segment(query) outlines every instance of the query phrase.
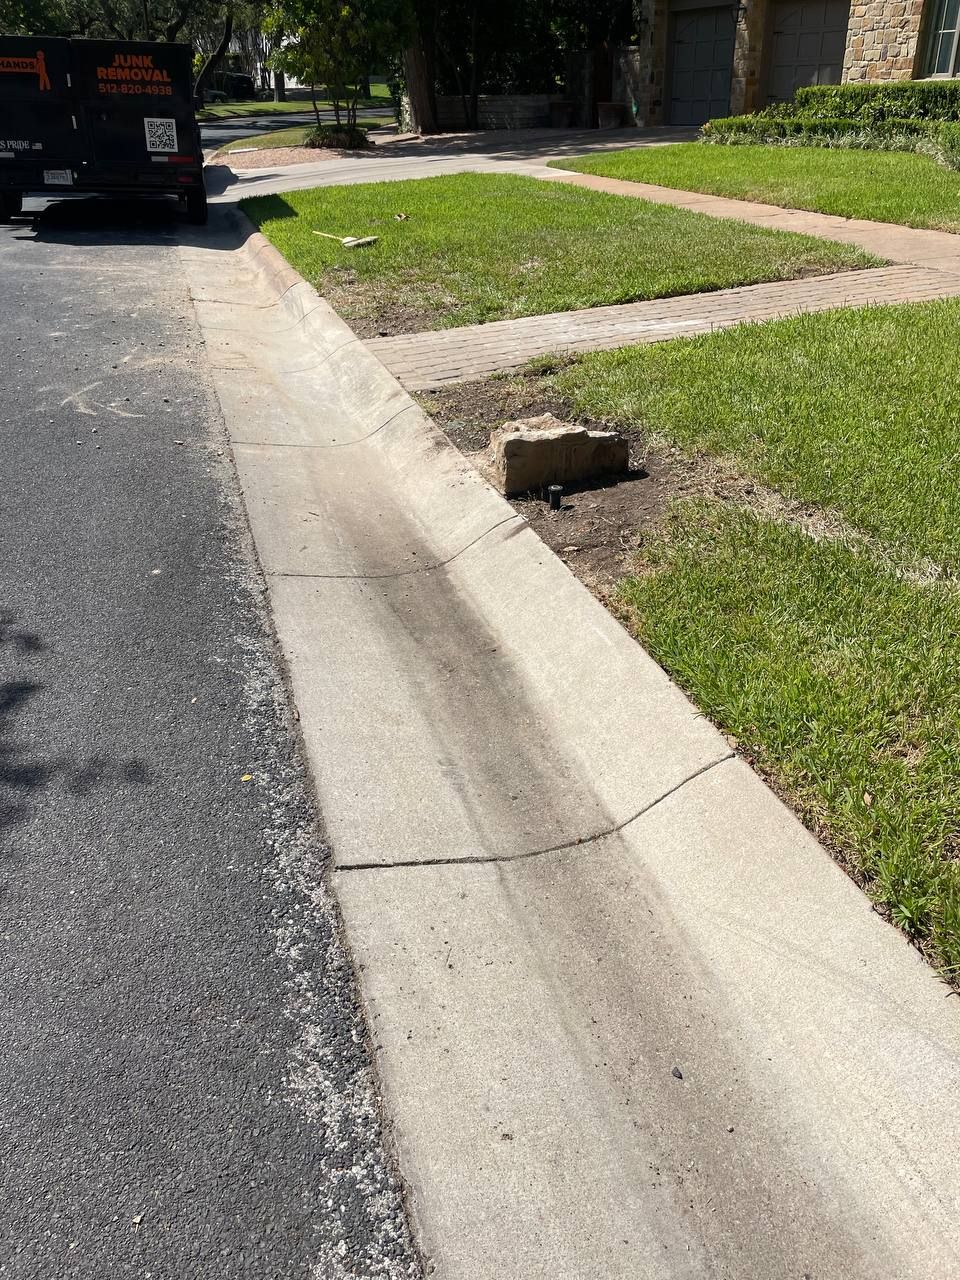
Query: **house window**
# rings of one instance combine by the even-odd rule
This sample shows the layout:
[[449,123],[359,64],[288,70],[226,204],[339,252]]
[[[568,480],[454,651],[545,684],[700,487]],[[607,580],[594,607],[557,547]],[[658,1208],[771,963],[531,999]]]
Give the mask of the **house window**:
[[931,32],[927,71],[927,75],[952,77],[960,75],[960,51],[958,37],[960,30],[960,0],[939,0]]

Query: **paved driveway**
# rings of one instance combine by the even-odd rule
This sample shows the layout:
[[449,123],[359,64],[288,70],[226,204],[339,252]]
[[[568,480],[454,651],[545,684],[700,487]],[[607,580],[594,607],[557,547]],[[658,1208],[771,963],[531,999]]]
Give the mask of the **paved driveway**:
[[246,197],[320,186],[421,177],[443,173],[506,170],[522,173],[526,166],[538,166],[551,157],[583,155],[592,151],[687,141],[696,136],[696,130],[666,127],[646,130],[628,129],[606,131],[556,130],[490,131],[486,133],[403,139],[382,143],[369,157],[354,156],[308,164],[247,169],[235,173],[226,166],[211,166],[207,171],[207,186],[213,203],[234,203]]

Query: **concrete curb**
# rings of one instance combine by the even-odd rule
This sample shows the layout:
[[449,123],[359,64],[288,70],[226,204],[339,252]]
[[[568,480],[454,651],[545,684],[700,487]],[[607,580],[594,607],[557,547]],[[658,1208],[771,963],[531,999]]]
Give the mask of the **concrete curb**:
[[666,676],[433,425],[374,356],[260,234],[236,233],[223,244],[184,250],[333,850],[338,894],[356,957],[416,1222],[437,1276],[469,1280],[545,1277],[736,1277],[767,1280],[773,1275],[960,1276],[960,1183],[954,1154],[960,1133],[960,1031],[936,978]]
[[[343,546],[324,554],[323,573],[341,579],[443,568],[486,619],[496,619],[495,630],[523,617],[513,637],[511,661],[521,667],[524,686],[535,694],[531,710],[547,739],[565,739],[573,758],[572,769],[590,771],[602,805],[592,820],[576,828],[543,826],[544,838],[496,852],[498,857],[524,854],[565,842],[578,843],[617,828],[682,781],[732,755],[724,739],[512,508],[458,452],[378,359],[260,233],[253,233],[244,246],[249,260],[322,360],[322,377],[340,401],[363,402],[360,416],[338,416],[335,439],[314,425],[310,446],[366,444],[376,453],[429,551],[410,558],[391,539],[373,555],[365,542],[363,560],[345,555]],[[314,573],[319,566],[273,544],[270,536],[261,551],[266,572]],[[372,500],[368,485],[344,475],[341,497],[358,488],[360,500],[352,514],[359,525]],[[347,854],[348,836],[335,843],[338,866],[370,858]],[[443,856],[482,857],[481,849],[463,845],[453,855],[445,842]],[[674,728],[665,743],[659,728],[668,719]],[[600,672],[599,690],[583,671]],[[595,701],[599,692],[605,707],[598,717]],[[576,664],[563,656],[577,653]],[[595,650],[584,649],[586,636]],[[326,465],[342,465],[339,456]]]

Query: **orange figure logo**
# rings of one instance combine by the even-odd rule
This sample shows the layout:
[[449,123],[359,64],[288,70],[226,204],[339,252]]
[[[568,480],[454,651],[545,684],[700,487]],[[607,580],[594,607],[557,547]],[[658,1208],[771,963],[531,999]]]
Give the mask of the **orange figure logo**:
[[45,63],[45,55],[43,50],[38,50],[34,58],[24,58],[6,57],[0,58],[0,73],[19,74],[35,73],[38,77],[38,86],[41,91],[50,91],[52,87]]

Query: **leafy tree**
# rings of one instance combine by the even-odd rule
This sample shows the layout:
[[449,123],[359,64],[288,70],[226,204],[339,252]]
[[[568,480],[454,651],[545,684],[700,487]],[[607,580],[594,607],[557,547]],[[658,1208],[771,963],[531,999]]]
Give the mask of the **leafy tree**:
[[207,0],[0,0],[0,27],[9,33],[59,35],[93,38],[113,38],[131,40],[178,40],[188,28],[206,25],[216,7]]
[[275,37],[277,48],[272,61],[275,68],[313,86],[318,126],[320,119],[315,90],[318,84],[326,85],[333,104],[337,127],[356,128],[358,102],[368,84],[371,72],[383,66],[398,52],[407,36],[410,23],[409,0],[275,0],[264,24],[267,32]]
[[200,95],[229,47],[237,12],[256,15],[259,7],[254,3],[241,4],[239,0],[0,0],[0,30],[12,34],[31,34],[108,39],[189,42],[205,56],[195,87],[195,95]]
[[435,93],[454,94],[461,98],[468,127],[478,127],[478,98],[481,93],[518,93],[550,91],[564,80],[566,54],[572,51],[603,50],[632,41],[639,26],[639,0],[414,0],[416,17],[415,34],[404,55],[404,73],[416,127],[428,132],[435,127]]

